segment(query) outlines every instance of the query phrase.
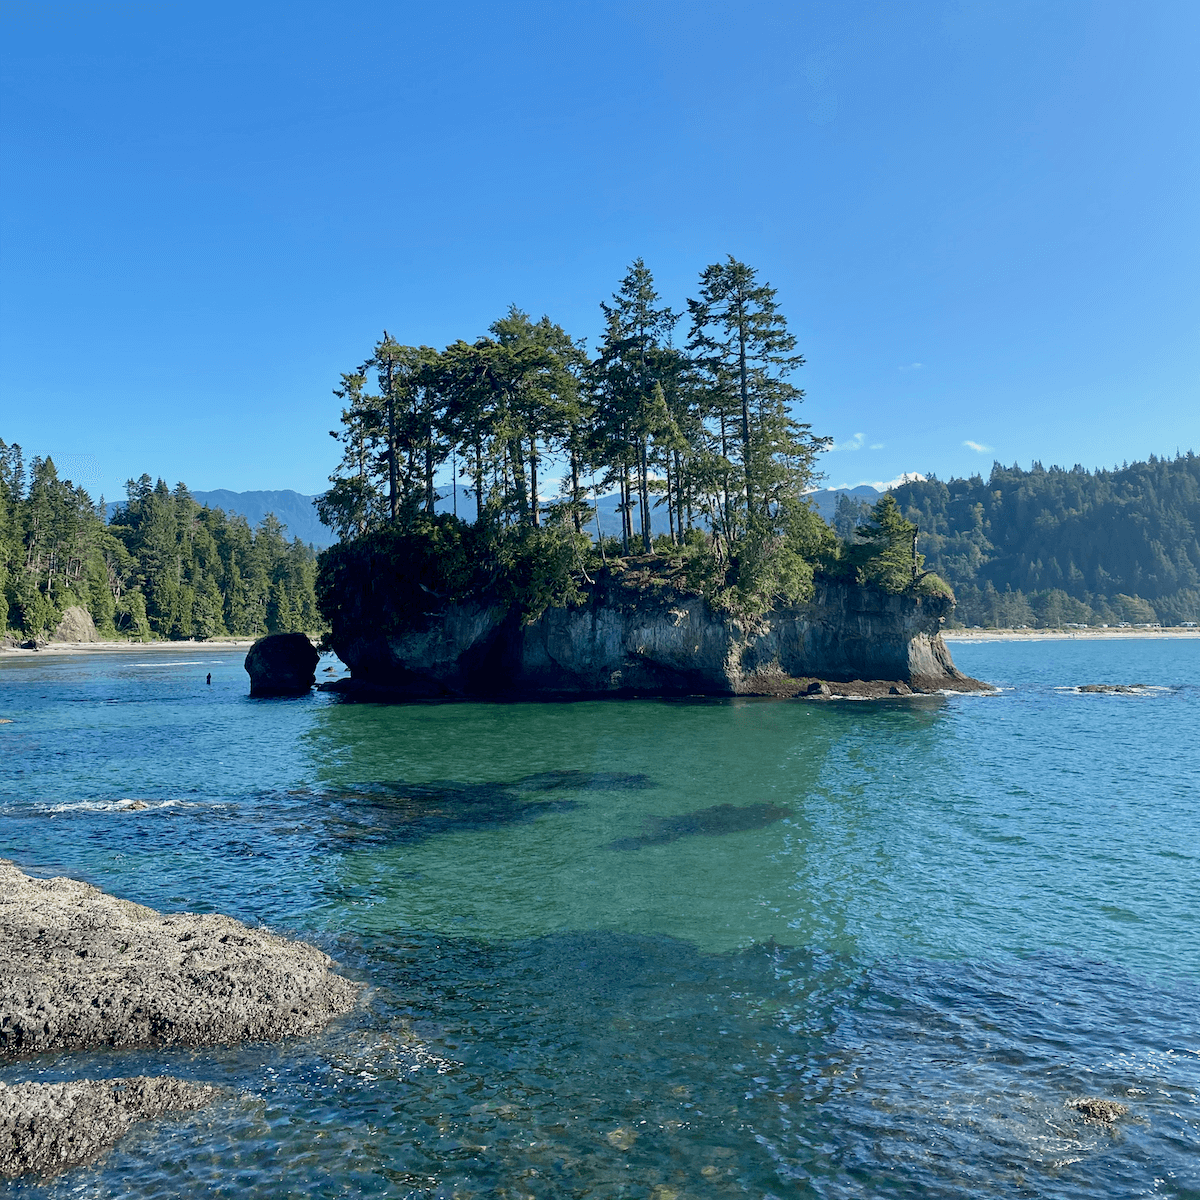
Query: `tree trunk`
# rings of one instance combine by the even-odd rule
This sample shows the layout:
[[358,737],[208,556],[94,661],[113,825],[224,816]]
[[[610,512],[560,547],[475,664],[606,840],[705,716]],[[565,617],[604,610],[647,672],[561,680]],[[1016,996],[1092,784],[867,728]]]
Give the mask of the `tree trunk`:
[[478,522],[482,518],[484,504],[483,500],[484,478],[485,470],[483,460],[482,443],[477,440],[475,444],[475,473],[474,477],[477,514],[476,519]]
[[395,429],[395,406],[393,380],[394,376],[393,362],[389,358],[386,370],[388,449],[387,453],[389,476],[389,519],[394,522],[398,514],[398,488]]
[[652,548],[651,541],[651,527],[648,484],[648,468],[646,438],[642,437],[639,444],[638,478],[639,482],[639,496],[642,538],[644,552],[649,554]]
[[669,537],[673,545],[677,545],[675,512],[674,511],[674,497],[672,487],[671,455],[668,451],[665,462],[666,476],[665,493],[667,512]]
[[425,475],[426,509],[427,514],[432,516],[435,512],[435,498],[433,482],[433,444],[432,429],[430,429],[425,451]]
[[571,468],[572,490],[572,514],[574,527],[577,534],[582,533],[582,516],[580,510],[582,500],[580,492],[578,457],[573,449],[570,458]]
[[739,299],[738,308],[739,372],[741,407],[741,432],[743,447],[743,459],[748,522],[753,509],[753,489],[751,467],[751,448],[747,367],[745,318],[742,303]]
[[535,528],[540,528],[540,504],[538,492],[537,469],[537,438],[531,436],[530,457],[532,523]]
[[625,462],[623,468],[623,472],[620,478],[620,543],[623,553],[628,554],[630,541],[634,535],[630,522],[629,483],[629,463]]
[[517,496],[519,523],[524,526],[529,524],[529,503],[526,483],[524,457],[519,435],[509,441],[509,455],[512,461],[513,478]]

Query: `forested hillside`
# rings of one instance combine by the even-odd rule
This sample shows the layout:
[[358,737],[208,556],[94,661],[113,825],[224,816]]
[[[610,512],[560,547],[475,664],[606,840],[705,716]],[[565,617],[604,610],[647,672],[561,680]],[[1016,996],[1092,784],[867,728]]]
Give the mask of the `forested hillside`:
[[[1191,452],[1173,459],[1155,458],[1113,470],[1044,468],[1036,462],[1029,471],[995,465],[989,477],[904,483],[892,491],[905,517],[920,526],[918,546],[931,568],[953,585],[958,601],[956,619],[965,625],[1002,626],[1160,622],[1168,624],[1200,620],[1200,458]],[[842,527],[855,516],[847,503],[838,514]]]
[[126,501],[110,526],[103,522],[100,508],[84,489],[59,478],[51,459],[34,458],[26,469],[20,447],[0,443],[0,627],[33,637],[53,631],[67,606],[85,605],[102,634],[114,636],[205,639],[221,635],[256,636],[267,632],[312,631],[321,626],[314,599],[315,555],[299,538],[288,542],[281,522],[269,515],[253,531],[245,518],[198,505],[182,483],[173,490],[145,475],[128,483]]

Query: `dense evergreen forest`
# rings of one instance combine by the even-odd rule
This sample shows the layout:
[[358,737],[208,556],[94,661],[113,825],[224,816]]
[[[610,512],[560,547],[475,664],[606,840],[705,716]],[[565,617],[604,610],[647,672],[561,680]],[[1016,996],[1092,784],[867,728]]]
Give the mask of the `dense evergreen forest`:
[[[995,464],[990,476],[906,483],[892,492],[904,517],[920,526],[918,545],[932,567],[952,585],[958,601],[955,617],[962,625],[1060,627],[1067,624],[1177,623],[1200,620],[1200,458],[1191,452],[1171,458],[1155,458],[1110,470],[1046,468],[1036,462],[1029,471]],[[833,521],[841,536],[850,536],[866,508],[844,498]]]
[[[804,498],[816,475],[817,456],[829,443],[794,416],[803,393],[791,380],[803,362],[772,289],[748,266],[732,258],[706,267],[686,308],[686,338],[677,346],[674,335],[685,315],[662,302],[643,260],[635,260],[609,302],[600,304],[604,331],[594,352],[545,316],[536,321],[514,307],[474,341],[459,340],[443,349],[402,344],[386,333],[365,362],[340,379],[342,463],[317,505],[322,521],[338,531],[343,542],[324,554],[318,591],[326,617],[366,578],[385,572],[397,581],[414,581],[411,607],[489,587],[509,588],[528,614],[571,597],[588,571],[631,556],[685,565],[690,584],[733,611],[752,612],[807,594],[816,572],[849,573],[892,590],[942,587],[913,559],[912,528],[890,508],[849,548],[842,546]],[[472,525],[436,511],[435,474],[447,467],[479,503]],[[621,537],[599,536],[595,499],[615,489],[620,497]],[[652,538],[652,509],[668,532]],[[549,467],[562,477],[558,488],[545,487]]]
[[85,490],[59,478],[51,458],[34,458],[26,467],[20,447],[0,441],[0,628],[35,638],[53,632],[66,608],[80,604],[88,609],[102,636],[206,639],[226,634],[249,637],[269,632],[314,631],[322,627],[314,599],[315,554],[297,539],[288,543],[283,526],[271,515],[252,530],[244,518],[198,505],[181,483],[172,492],[161,479],[155,485],[148,474],[128,482],[126,501],[107,525],[102,503],[95,503]]

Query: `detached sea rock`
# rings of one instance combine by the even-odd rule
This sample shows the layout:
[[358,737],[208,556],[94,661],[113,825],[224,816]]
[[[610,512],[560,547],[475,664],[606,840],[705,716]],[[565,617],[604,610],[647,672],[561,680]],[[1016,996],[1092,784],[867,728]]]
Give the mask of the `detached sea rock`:
[[11,1058],[43,1051],[166,1045],[202,1046],[271,1039],[312,1032],[355,1005],[358,985],[332,972],[332,961],[319,950],[220,915],[166,914],[109,895],[87,884],[64,878],[36,880],[0,859],[0,1040],[0,1057]]
[[256,641],[247,654],[244,665],[251,679],[251,696],[280,696],[305,694],[316,684],[315,671],[321,657],[306,635],[300,633],[271,634]]
[[201,1109],[223,1094],[220,1088],[173,1078],[140,1076],[136,1077],[51,1083],[27,1082],[11,1085],[0,1083],[0,1177],[14,1178],[29,1174],[50,1176],[91,1161],[117,1142],[135,1123],[171,1112]]

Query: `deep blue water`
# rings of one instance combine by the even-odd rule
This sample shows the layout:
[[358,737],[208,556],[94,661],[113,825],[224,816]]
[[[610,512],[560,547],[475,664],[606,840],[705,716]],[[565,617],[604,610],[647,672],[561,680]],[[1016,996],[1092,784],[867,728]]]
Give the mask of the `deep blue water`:
[[[1004,689],[997,695],[820,704],[766,700],[356,706],[328,697],[250,702],[240,654],[202,648],[0,660],[0,797],[0,852],[36,875],[69,874],[159,909],[217,910],[319,943],[367,987],[361,1008],[314,1038],[228,1049],[46,1056],[0,1068],[4,1081],[163,1072],[224,1084],[231,1095],[202,1113],[140,1126],[101,1162],[47,1184],[13,1183],[12,1195],[46,1197],[255,1196],[570,1197],[1200,1197],[1200,642],[1162,640],[955,644],[956,663]],[[1112,1129],[1086,1123],[1066,1102],[1083,1095],[1120,1099],[1131,1112]],[[1141,695],[1079,695],[1074,685],[1106,682],[1151,684]]]

